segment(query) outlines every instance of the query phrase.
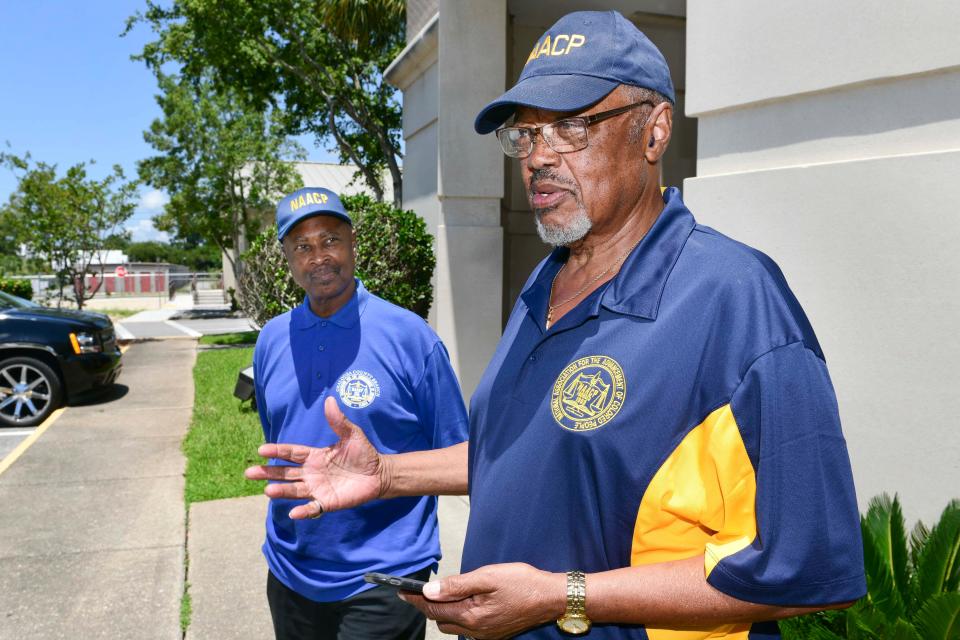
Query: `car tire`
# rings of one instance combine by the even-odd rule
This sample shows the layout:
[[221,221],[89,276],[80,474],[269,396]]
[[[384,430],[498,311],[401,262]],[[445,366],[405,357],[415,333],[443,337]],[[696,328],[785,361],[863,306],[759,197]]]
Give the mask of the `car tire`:
[[63,402],[63,389],[59,376],[49,365],[40,360],[29,357],[14,357],[0,361],[0,427],[24,427],[35,426],[43,422]]

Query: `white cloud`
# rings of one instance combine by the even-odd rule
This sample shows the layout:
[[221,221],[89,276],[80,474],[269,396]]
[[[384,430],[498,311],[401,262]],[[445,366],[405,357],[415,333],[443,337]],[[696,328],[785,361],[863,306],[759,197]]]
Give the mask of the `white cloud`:
[[132,219],[125,225],[125,229],[131,232],[131,237],[134,242],[142,242],[149,241],[168,242],[170,238],[168,233],[160,231],[155,228],[151,219],[141,219]]
[[169,196],[164,192],[158,189],[154,189],[142,194],[138,207],[138,212],[143,212],[153,214],[157,214],[161,212],[163,207],[169,200]]

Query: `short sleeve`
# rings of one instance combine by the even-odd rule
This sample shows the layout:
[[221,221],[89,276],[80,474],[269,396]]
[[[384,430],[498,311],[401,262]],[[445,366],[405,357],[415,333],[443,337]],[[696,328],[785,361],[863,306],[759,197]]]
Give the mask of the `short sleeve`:
[[774,349],[753,362],[731,399],[732,412],[756,474],[755,507],[757,534],[751,543],[723,557],[707,557],[708,582],[717,589],[744,601],[778,605],[821,605],[856,600],[866,593],[859,516],[846,444],[841,431],[836,399],[824,361],[799,342]]
[[414,390],[414,394],[418,412],[418,418],[426,439],[434,449],[447,447],[466,441],[468,427],[467,416],[460,387],[449,360],[447,352],[442,343],[438,341],[426,359],[422,376]]

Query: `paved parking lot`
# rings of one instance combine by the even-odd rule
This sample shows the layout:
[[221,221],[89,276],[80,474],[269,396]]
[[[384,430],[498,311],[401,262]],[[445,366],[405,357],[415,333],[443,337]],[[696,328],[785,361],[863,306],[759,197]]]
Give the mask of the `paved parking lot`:
[[0,429],[0,462],[9,454],[24,440],[30,435],[35,432],[36,427],[31,428],[10,428]]
[[182,337],[197,337],[207,335],[251,331],[253,327],[248,319],[241,317],[232,317],[227,310],[193,310],[162,309],[142,312],[116,323],[118,338],[125,340]]

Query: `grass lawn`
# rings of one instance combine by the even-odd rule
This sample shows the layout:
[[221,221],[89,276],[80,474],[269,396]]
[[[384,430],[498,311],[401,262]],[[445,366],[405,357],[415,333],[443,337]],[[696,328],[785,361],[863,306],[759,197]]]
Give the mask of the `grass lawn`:
[[118,321],[131,316],[143,310],[141,309],[106,308],[102,309],[89,309],[94,312],[108,315],[115,324]]
[[255,344],[259,331],[248,331],[246,332],[233,333],[214,335],[206,335],[199,338],[199,345],[228,345]]
[[263,492],[264,482],[245,480],[242,470],[251,465],[265,461],[255,454],[258,447],[264,441],[257,413],[250,408],[250,403],[240,401],[232,395],[238,372],[252,362],[253,348],[199,351],[194,371],[195,393],[194,410],[190,428],[182,446],[187,459],[185,498],[187,503],[259,494]]

